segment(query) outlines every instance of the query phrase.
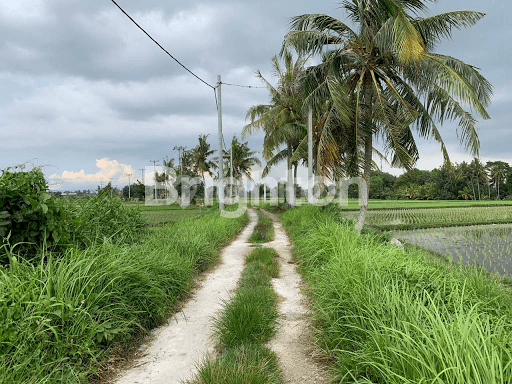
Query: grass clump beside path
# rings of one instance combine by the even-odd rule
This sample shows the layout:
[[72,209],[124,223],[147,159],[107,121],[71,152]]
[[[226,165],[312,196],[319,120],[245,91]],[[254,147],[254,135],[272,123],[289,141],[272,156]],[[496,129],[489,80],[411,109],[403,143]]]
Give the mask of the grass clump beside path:
[[285,212],[282,219],[291,236],[302,272],[309,283],[321,344],[335,360],[340,382],[378,383],[448,383],[452,384],[475,383],[501,384],[510,382],[512,365],[512,296],[510,291],[488,275],[476,269],[429,259],[421,250],[405,250],[382,243],[373,235],[361,235],[354,232],[352,224],[339,222],[331,212],[313,207],[303,207]]
[[74,247],[58,257],[42,252],[29,264],[10,252],[8,265],[0,268],[0,382],[13,384],[66,383],[79,383],[95,377],[107,360],[115,358],[110,351],[117,350],[131,340],[135,334],[153,327],[164,321],[177,300],[187,293],[196,274],[214,264],[220,256],[219,249],[239,232],[247,221],[247,215],[237,219],[223,219],[218,213],[206,214],[200,220],[186,220],[169,225],[150,229],[147,237],[132,245],[107,239],[102,242],[95,242],[85,249]]
[[277,296],[271,285],[271,277],[277,277],[279,270],[276,250],[269,248],[255,248],[247,258],[247,264],[243,272],[236,291],[231,301],[225,303],[224,308],[214,322],[218,354],[215,358],[207,358],[201,367],[196,378],[188,384],[245,384],[249,383],[272,384],[279,384],[281,376],[276,355],[264,345],[272,338],[276,331],[278,313],[277,304]]
[[249,241],[253,243],[263,243],[268,242],[274,240],[274,233],[273,222],[271,218],[265,214],[259,209],[257,210],[258,218],[258,222],[253,233],[250,238]]

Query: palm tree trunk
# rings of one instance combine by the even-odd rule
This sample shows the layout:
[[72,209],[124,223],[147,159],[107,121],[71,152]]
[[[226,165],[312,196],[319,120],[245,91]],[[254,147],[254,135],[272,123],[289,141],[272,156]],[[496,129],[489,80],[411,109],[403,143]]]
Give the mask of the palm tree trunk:
[[288,142],[287,149],[287,183],[285,195],[286,197],[286,202],[288,206],[292,206],[294,205],[293,192],[292,194],[293,188],[293,169],[291,160],[292,152],[292,148],[290,144]]
[[205,207],[209,205],[209,198],[206,186],[204,172],[203,174],[203,178],[204,196],[204,205]]
[[478,194],[479,200],[481,200],[480,187],[479,179],[477,179]]
[[368,200],[370,188],[371,174],[372,152],[372,133],[370,132],[365,139],[364,167],[363,177],[366,184],[366,193],[360,190],[362,192],[360,197],[361,201],[360,213],[356,225],[356,230],[360,233],[364,225],[367,213],[368,207]]
[[363,176],[366,186],[366,192],[361,193],[361,188],[359,188],[361,201],[360,212],[355,228],[357,232],[361,232],[365,222],[368,208],[368,201],[370,189],[371,174],[372,154],[373,145],[372,144],[372,105],[371,80],[368,80],[365,88],[365,95],[364,100],[367,113],[365,117],[369,120],[367,122],[370,130],[366,134],[364,145],[365,146],[364,159],[364,167]]
[[294,201],[295,201],[297,190],[297,177],[298,167],[298,163],[295,163],[294,166],[294,197]]
[[474,187],[473,178],[471,178],[471,182],[473,194],[473,200],[476,200],[475,191]]

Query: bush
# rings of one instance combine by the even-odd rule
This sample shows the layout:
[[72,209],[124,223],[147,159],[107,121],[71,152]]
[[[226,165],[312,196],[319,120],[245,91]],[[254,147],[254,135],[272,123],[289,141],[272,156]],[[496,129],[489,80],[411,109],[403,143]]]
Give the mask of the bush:
[[102,194],[87,198],[69,200],[56,198],[47,192],[48,186],[40,169],[36,168],[27,172],[4,172],[0,178],[0,235],[3,239],[3,245],[0,249],[0,265],[8,263],[8,253],[11,252],[31,261],[41,247],[54,252],[63,253],[68,246],[77,246],[83,249],[97,242],[102,242],[106,239],[115,244],[131,244],[136,242],[147,233],[147,226],[140,213],[134,208],[125,206],[119,198]]
[[44,245],[51,247],[66,243],[70,238],[70,233],[73,223],[61,202],[47,192],[48,186],[40,169],[36,168],[27,172],[12,172],[4,171],[0,177],[0,234],[3,238],[3,245],[0,249],[0,264],[5,264],[7,260],[8,243],[16,247],[15,252],[25,257],[30,258],[34,256],[38,248]]
[[74,242],[81,248],[87,247],[98,241],[101,242],[105,239],[109,239],[116,244],[131,244],[139,241],[147,232],[147,225],[137,208],[125,206],[119,197],[110,197],[110,195],[100,193],[92,197],[74,200],[69,203],[69,209],[77,220],[77,224],[73,232]]

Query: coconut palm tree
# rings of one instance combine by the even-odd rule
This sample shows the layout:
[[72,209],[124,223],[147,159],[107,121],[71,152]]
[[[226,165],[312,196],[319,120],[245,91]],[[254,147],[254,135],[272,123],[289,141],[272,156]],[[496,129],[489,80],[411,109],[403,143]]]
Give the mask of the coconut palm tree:
[[[256,155],[256,151],[251,151],[248,145],[248,142],[240,143],[235,135],[233,137],[230,150],[224,151],[224,168],[226,177],[233,177],[234,179],[239,181],[244,176],[250,180],[253,180],[252,175],[252,168],[256,165],[261,165],[261,161]],[[232,159],[233,163],[232,168],[230,162],[231,156],[230,151],[232,151]],[[231,175],[231,168],[234,170]]]
[[[307,134],[305,123],[305,117],[302,111],[303,97],[301,86],[301,81],[304,76],[304,67],[306,59],[300,55],[295,61],[290,51],[285,51],[283,55],[284,68],[276,55],[272,59],[273,72],[278,79],[276,88],[257,71],[257,75],[265,84],[271,95],[271,104],[253,106],[248,110],[246,119],[252,121],[243,128],[242,134],[243,138],[257,130],[262,129],[265,133],[263,152],[263,156],[267,163],[262,176],[267,175],[271,168],[286,159],[288,172],[288,185],[295,184],[299,159],[292,161],[292,156],[303,139]],[[281,149],[284,144],[285,148]]]
[[[475,126],[476,120],[463,106],[469,106],[484,119],[490,118],[485,108],[489,105],[492,88],[488,81],[473,67],[453,57],[434,53],[435,48],[442,38],[450,37],[452,29],[472,26],[483,17],[484,13],[469,11],[454,11],[428,17],[419,17],[421,13],[427,10],[426,3],[434,0],[342,0],[342,7],[357,29],[353,29],[345,23],[330,16],[321,14],[306,14],[292,19],[290,32],[284,39],[283,52],[292,48],[300,55],[315,55],[323,53],[323,62],[310,70],[310,74],[316,76],[336,90],[333,94],[338,105],[344,104],[353,110],[352,129],[357,138],[354,142],[357,146],[362,145],[364,155],[358,159],[369,191],[374,137],[380,137],[384,143],[386,151],[391,155],[391,164],[409,169],[413,167],[419,156],[413,134],[414,129],[421,137],[438,141],[445,159],[449,163],[448,154],[436,124],[448,120],[457,120],[460,140],[470,152],[477,156],[479,148],[479,140]],[[362,204],[357,229],[361,229],[365,221],[367,206],[367,195]],[[315,105],[317,98],[322,99],[322,87],[309,94]]]
[[504,183],[507,176],[511,168],[509,164],[505,162],[501,161],[497,161],[491,162],[486,163],[490,166],[490,173],[493,183],[497,190],[497,200],[500,200],[500,184]]
[[479,158],[474,158],[470,165],[471,174],[471,178],[476,180],[477,186],[478,196],[478,200],[481,200],[481,196],[480,185],[481,183],[486,177],[485,169]]
[[208,135],[200,135],[198,139],[199,141],[198,145],[192,149],[193,170],[196,175],[202,178],[203,182],[204,192],[204,199],[205,205],[208,205],[208,194],[206,190],[205,174],[208,173],[212,178],[212,169],[215,169],[216,167],[215,163],[211,160],[208,159],[212,156],[215,151],[210,149],[210,145],[207,141]]

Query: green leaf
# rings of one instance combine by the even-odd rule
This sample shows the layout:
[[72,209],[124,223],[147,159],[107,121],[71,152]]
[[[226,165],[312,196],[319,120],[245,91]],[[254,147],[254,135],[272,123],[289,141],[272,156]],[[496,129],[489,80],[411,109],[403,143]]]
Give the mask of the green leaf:
[[46,214],[48,211],[48,206],[46,204],[42,203],[41,205],[40,203],[40,206],[43,212],[43,214]]

